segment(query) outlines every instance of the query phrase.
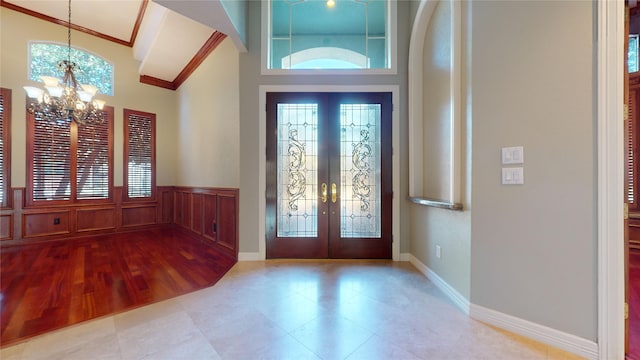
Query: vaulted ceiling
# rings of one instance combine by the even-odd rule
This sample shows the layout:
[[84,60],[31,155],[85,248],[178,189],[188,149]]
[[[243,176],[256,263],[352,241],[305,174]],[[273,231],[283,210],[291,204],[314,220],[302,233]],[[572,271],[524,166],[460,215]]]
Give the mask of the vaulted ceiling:
[[[234,13],[230,14],[222,2],[227,0],[169,1],[131,0],[73,0],[71,4],[71,24],[74,29],[133,48],[133,56],[140,62],[139,71],[142,82],[175,90],[226,36],[230,36],[240,51],[247,51],[242,36],[244,29],[234,26],[234,21],[242,26],[246,12],[246,2],[236,1],[231,9]],[[0,0],[2,6],[48,21],[67,26],[69,4],[67,0]]]

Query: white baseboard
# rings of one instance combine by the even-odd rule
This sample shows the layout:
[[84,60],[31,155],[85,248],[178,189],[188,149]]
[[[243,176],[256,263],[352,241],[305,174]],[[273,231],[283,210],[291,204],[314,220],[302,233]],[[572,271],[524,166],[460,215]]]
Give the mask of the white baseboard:
[[461,294],[433,271],[424,264],[421,261],[411,254],[408,254],[410,263],[413,265],[421,272],[441,290],[448,297],[453,301],[455,305],[459,307],[465,314],[469,315],[470,303],[468,299]]
[[264,260],[263,257],[262,259],[259,252],[239,252],[238,255],[238,261],[260,261]]
[[399,261],[405,262],[410,261],[410,258],[411,254],[409,253],[401,253],[400,256]]
[[538,324],[509,315],[477,305],[473,304],[438,275],[414,256],[411,254],[406,254],[410,262],[431,281],[465,313],[471,316],[472,318],[486,323],[541,342],[555,347],[584,357],[588,359],[598,359],[598,344],[592,341]]
[[509,315],[474,304],[470,304],[470,316],[474,319],[487,323],[512,332],[544,343],[589,359],[598,359],[598,344],[592,341],[538,324]]

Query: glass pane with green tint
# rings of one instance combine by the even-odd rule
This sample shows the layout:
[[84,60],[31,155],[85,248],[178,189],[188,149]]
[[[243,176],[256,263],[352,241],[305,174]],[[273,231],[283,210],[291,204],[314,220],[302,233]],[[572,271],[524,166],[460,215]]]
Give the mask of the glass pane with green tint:
[[[88,52],[75,48],[71,48],[71,61],[76,63],[76,70],[74,73],[79,84],[88,84],[96,86],[101,94],[113,95],[114,72],[113,65],[104,59]],[[52,76],[62,79],[64,74],[58,67],[59,62],[68,58],[68,46],[52,43],[31,43],[29,51],[30,57],[29,79],[36,81],[40,81],[40,76]]]
[[638,71],[638,60],[639,36],[640,35],[636,34],[629,35],[628,54],[628,72],[630,73]]
[[335,0],[333,6],[329,6],[326,0],[271,0],[271,31],[269,68],[276,69],[380,69],[391,68],[388,59],[388,24],[387,0]]

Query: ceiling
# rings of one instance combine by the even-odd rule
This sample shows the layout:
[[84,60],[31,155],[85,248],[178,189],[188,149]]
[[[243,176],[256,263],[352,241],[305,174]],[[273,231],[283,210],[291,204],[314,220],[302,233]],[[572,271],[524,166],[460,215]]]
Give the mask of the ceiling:
[[[199,64],[226,36],[218,31],[215,18],[220,15],[204,17],[205,23],[194,20],[153,1],[147,0],[73,0],[71,4],[71,22],[73,28],[133,48],[133,56],[140,62],[139,71],[142,82],[173,89],[177,88]],[[66,26],[68,17],[68,8],[69,4],[67,0],[1,0],[3,6],[23,13]],[[216,3],[220,0],[207,0],[198,3]],[[219,21],[220,25],[225,25],[224,21]]]

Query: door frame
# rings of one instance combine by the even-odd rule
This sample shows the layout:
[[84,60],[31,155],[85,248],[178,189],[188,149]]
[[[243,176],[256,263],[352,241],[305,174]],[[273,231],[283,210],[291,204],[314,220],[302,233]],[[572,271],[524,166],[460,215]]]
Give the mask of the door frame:
[[624,288],[624,238],[623,219],[624,169],[623,108],[624,98],[623,94],[624,78],[623,74],[624,58],[624,1],[596,1],[594,6],[597,14],[596,70],[597,108],[597,195],[598,209],[597,214],[598,238],[598,276],[597,281],[598,303],[598,350],[600,359],[624,359]]
[[352,86],[330,85],[260,85],[259,90],[259,148],[261,152],[259,158],[259,197],[258,201],[259,221],[258,231],[259,243],[259,260],[266,260],[266,93],[271,92],[331,92],[335,93],[346,92],[390,92],[392,96],[392,152],[392,188],[394,194],[392,204],[392,261],[408,260],[408,255],[401,257],[400,250],[401,239],[399,230],[400,222],[400,197],[399,140],[399,113],[398,109],[399,99],[399,85],[365,85]]

